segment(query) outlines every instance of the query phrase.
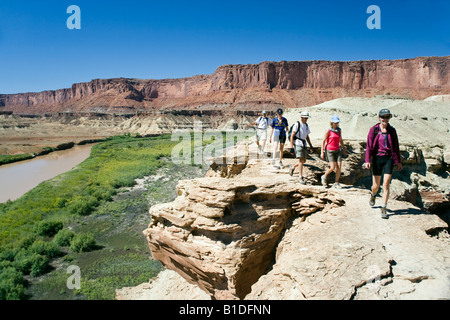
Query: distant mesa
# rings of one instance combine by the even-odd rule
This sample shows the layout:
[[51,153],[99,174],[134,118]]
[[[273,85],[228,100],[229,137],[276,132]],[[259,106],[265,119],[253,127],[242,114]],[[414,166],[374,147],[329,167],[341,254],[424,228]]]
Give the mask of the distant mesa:
[[155,80],[130,79],[126,78],[98,79],[83,83],[74,84],[71,88],[33,93],[6,94],[0,95],[0,111],[21,114],[37,114],[59,112],[90,112],[122,114],[130,114],[155,110],[221,109],[232,110],[261,110],[275,105],[290,108],[311,106],[330,100],[343,97],[373,97],[377,95],[390,95],[422,100],[431,96],[450,94],[449,70],[450,66],[450,56],[442,57],[419,57],[410,59],[392,60],[338,61],[296,61],[262,62],[258,64],[220,66],[212,75],[200,75],[187,78]]

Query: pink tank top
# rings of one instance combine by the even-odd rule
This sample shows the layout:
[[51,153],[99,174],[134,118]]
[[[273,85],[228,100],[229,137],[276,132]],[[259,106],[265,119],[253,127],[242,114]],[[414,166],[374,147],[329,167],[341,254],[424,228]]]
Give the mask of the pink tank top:
[[340,139],[340,129],[337,133],[331,130],[329,130],[329,134],[327,140],[326,150],[334,150],[332,151],[339,150],[340,148],[340,143],[339,145]]

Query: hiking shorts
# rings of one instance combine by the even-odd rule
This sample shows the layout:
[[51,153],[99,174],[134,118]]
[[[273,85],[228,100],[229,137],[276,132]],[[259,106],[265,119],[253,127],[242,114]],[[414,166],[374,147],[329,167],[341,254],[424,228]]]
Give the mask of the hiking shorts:
[[256,140],[259,141],[263,140],[267,140],[267,129],[257,129],[256,134]]
[[294,145],[295,154],[296,158],[307,158],[307,157],[308,151],[307,153],[307,148],[302,146],[296,145]]
[[342,160],[342,152],[339,148],[339,150],[326,150],[326,155],[328,162],[341,162]]
[[274,134],[273,138],[273,142],[279,142],[281,144],[285,144],[286,140],[286,134],[277,136],[277,135]]
[[381,176],[384,170],[384,174],[392,174],[394,165],[392,156],[388,155],[380,156],[377,155],[373,157],[372,164],[372,174],[375,176]]

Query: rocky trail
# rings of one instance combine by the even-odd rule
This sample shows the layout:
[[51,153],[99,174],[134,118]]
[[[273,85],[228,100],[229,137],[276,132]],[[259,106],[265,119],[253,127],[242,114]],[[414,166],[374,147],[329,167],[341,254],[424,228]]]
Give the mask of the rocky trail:
[[[363,143],[349,141],[348,145],[353,152],[344,162],[342,189],[324,187],[318,184],[327,164],[312,153],[305,167],[308,185],[298,184],[297,173],[290,177],[287,168],[278,170],[273,168],[268,157],[256,155],[255,143],[249,144],[247,161],[243,164],[212,165],[210,170],[204,178],[180,181],[177,187],[179,196],[173,202],[154,206],[149,210],[153,221],[145,231],[153,257],[163,262],[166,268],[157,278],[136,288],[117,289],[117,299],[368,299],[450,299],[450,240],[444,210],[438,215],[425,210],[433,207],[419,206],[398,199],[411,201],[411,188],[416,190],[418,195],[427,190],[422,185],[431,185],[430,177],[449,181],[427,170],[424,175],[414,172],[419,178],[409,184],[400,180],[402,176],[398,174],[393,184],[392,198],[388,205],[388,220],[381,219],[379,200],[373,208],[368,204],[369,192],[364,184],[370,173],[361,168]],[[416,153],[404,151],[406,173],[417,171],[417,161],[427,162],[427,158],[411,160]],[[443,195],[442,205],[448,207],[448,183],[434,187],[435,192]],[[285,158],[284,165],[294,164],[295,159]],[[314,146],[320,141],[313,140]]]

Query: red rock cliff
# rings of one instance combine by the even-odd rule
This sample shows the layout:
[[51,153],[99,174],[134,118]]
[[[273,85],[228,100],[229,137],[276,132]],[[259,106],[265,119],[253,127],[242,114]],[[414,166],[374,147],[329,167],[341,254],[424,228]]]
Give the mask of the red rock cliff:
[[193,108],[211,109],[220,108],[234,108],[259,109],[277,106],[294,107],[309,106],[331,99],[348,96],[372,96],[378,94],[388,94],[401,95],[417,99],[423,99],[432,95],[450,93],[449,69],[450,65],[450,56],[444,57],[421,57],[412,59],[356,61],[345,62],[335,61],[298,61],[264,62],[253,65],[227,65],[219,67],[213,74],[196,76],[188,78],[159,80],[115,79],[98,79],[90,82],[74,84],[72,88],[34,93],[27,93],[0,95],[0,110],[21,113],[62,112],[70,111],[111,112],[133,112],[137,110]]

